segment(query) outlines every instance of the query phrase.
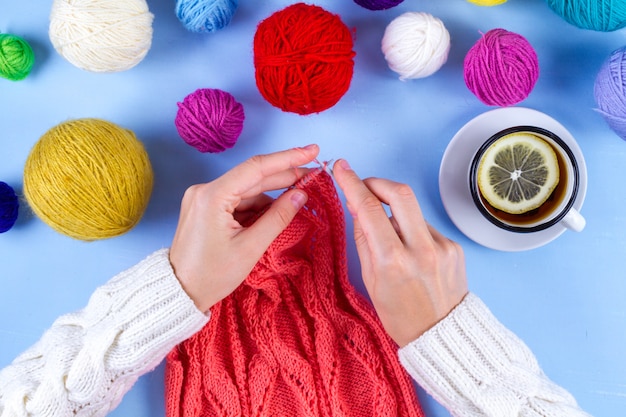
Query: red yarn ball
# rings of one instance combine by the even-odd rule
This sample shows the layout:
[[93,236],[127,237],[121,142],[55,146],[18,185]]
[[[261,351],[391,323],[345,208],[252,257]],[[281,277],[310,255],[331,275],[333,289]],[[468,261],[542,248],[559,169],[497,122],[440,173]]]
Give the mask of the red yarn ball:
[[348,90],[352,79],[354,63],[353,39],[350,31],[340,18],[318,6],[297,3],[273,14],[259,24],[254,39],[254,59],[256,83],[260,92],[268,102],[284,111],[297,113],[303,115],[323,111],[335,105]]
[[179,108],[175,120],[175,124],[182,139],[187,143],[204,153],[208,152],[215,153],[221,152],[234,146],[243,129],[244,115],[243,107],[230,93],[217,89],[198,89],[193,93],[186,96],[182,103],[178,103]]

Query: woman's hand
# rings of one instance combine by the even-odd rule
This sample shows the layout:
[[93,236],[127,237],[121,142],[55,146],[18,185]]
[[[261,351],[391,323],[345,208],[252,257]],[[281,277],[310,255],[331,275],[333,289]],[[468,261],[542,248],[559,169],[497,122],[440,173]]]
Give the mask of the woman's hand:
[[[349,166],[345,160],[338,160],[333,169],[336,181],[345,194],[348,208],[354,219],[354,234],[365,286],[383,325],[392,338],[402,347],[416,339],[442,319],[460,302],[468,292],[463,251],[458,244],[446,238],[425,222],[413,191],[406,185],[383,179],[372,178],[362,181]],[[389,205],[392,215],[388,217],[382,204]]]
[[[263,192],[290,187],[309,170],[300,167],[314,160],[320,151],[317,145],[310,145],[304,148],[297,148],[267,155],[253,157],[212,182],[189,187],[182,200],[180,218],[170,251],[170,261],[181,284],[200,310],[206,312],[216,303],[227,296],[242,283],[274,239],[284,230],[307,200],[306,192],[298,189],[289,190],[274,201]],[[242,226],[246,219],[271,203],[269,209],[249,227]]]

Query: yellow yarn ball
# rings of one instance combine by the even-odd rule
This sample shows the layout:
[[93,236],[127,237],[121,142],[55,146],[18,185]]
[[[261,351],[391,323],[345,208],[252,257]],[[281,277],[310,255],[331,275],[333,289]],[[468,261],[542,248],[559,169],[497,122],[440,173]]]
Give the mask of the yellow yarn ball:
[[147,152],[133,132],[110,122],[98,119],[79,119],[62,123],[47,131],[34,146],[27,159],[24,171],[24,193],[30,206],[37,216],[58,232],[80,240],[91,241],[118,236],[127,232],[139,222],[147,206],[153,187],[153,173]]
[[500,5],[506,2],[508,0],[466,0],[469,2],[475,4],[479,6],[495,6]]

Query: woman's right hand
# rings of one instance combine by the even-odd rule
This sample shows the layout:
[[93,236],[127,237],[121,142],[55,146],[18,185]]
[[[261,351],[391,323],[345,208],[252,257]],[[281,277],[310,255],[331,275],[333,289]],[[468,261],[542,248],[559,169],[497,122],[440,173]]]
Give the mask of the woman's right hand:
[[[294,149],[253,157],[211,182],[192,186],[186,191],[182,201],[179,221],[170,251],[170,262],[182,286],[201,311],[206,312],[216,303],[227,296],[242,283],[274,239],[285,229],[308,198],[304,191],[296,188],[288,190],[274,200],[264,193],[289,187],[305,175],[310,169],[300,167],[314,161],[320,150],[316,144]],[[244,226],[251,215],[255,215],[265,207],[269,207],[252,225]]]
[[[370,178],[362,181],[343,159],[334,164],[333,170],[336,181],[345,194],[348,208],[354,219],[354,236],[361,265],[363,281],[381,321],[389,335],[402,347],[416,339],[446,316],[459,304],[468,292],[463,251],[457,243],[446,238],[424,220],[417,199],[409,186],[381,178]],[[389,218],[382,205],[389,205],[392,214]]]

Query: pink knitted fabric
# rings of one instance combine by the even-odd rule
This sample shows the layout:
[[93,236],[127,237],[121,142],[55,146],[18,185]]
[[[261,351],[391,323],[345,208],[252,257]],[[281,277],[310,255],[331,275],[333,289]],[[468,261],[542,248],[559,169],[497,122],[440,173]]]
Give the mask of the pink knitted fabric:
[[168,355],[166,371],[166,413],[167,417],[223,416],[296,416],[300,417],[351,416],[423,416],[411,381],[398,361],[396,345],[386,334],[370,304],[350,284],[347,275],[345,228],[342,208],[330,176],[321,170],[315,170],[296,185],[308,191],[309,201],[290,225],[271,246],[243,284],[233,293],[213,308],[210,321],[200,332],[177,347]]

